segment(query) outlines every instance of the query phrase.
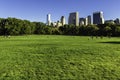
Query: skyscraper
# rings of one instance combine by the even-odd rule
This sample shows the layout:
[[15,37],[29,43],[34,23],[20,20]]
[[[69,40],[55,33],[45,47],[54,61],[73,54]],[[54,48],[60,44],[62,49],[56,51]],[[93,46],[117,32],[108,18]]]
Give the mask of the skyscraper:
[[47,25],[49,25],[50,27],[51,23],[51,14],[47,14]]
[[64,15],[63,17],[62,15],[61,20],[62,25],[63,27],[66,23]]
[[85,25],[88,25],[88,18],[86,17],[84,21]]
[[91,18],[90,14],[87,18],[88,19],[88,23],[89,25],[92,24]]
[[88,18],[87,17],[85,18],[80,18],[79,20],[79,24],[82,25],[88,25]]
[[116,18],[115,22],[114,20],[115,24],[120,24],[120,19],[118,18]]
[[93,15],[93,24],[104,24],[104,21],[103,12],[99,11],[101,12],[94,12]]
[[79,24],[81,25],[85,25],[85,18],[79,18]]
[[68,24],[72,24],[76,26],[79,26],[79,13],[77,12],[72,12],[74,13],[70,13],[69,17]]

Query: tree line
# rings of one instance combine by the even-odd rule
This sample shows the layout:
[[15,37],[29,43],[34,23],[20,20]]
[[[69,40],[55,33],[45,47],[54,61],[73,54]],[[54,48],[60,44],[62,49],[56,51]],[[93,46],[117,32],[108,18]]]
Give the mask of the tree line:
[[89,25],[85,26],[85,25],[78,26],[70,25],[66,25],[58,27],[49,26],[41,22],[31,22],[27,20],[23,20],[15,18],[10,18],[10,17],[8,18],[0,18],[0,35],[19,35],[34,34],[45,34],[49,35],[47,34],[53,35],[51,34],[56,35],[74,35],[89,36],[120,36],[120,25],[118,25],[110,23],[103,24],[93,25]]

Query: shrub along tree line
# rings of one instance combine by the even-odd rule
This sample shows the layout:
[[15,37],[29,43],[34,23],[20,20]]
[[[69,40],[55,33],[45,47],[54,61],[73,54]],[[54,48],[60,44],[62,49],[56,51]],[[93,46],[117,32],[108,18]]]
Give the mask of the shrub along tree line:
[[23,20],[14,18],[10,18],[4,19],[5,18],[0,18],[0,35],[18,35],[33,34],[48,34],[63,35],[75,35],[90,36],[120,36],[120,25],[113,24],[109,23],[103,24],[94,25],[90,25],[84,26],[85,25],[78,26],[70,25],[66,25],[59,27],[48,26],[45,24],[41,22],[31,22],[27,20]]

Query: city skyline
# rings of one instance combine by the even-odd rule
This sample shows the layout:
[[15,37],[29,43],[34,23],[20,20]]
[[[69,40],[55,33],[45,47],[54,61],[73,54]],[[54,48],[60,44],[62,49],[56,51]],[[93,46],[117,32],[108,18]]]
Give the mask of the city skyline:
[[[68,20],[69,14],[69,13],[73,12],[77,12],[81,13],[79,14],[80,16],[78,17],[85,17],[89,15],[90,15],[94,14],[92,13],[98,11],[102,11],[104,12],[104,16],[105,20],[116,19],[116,18],[120,18],[120,11],[118,11],[120,7],[119,2],[120,4],[120,1],[118,0],[115,1],[111,0],[112,1],[108,0],[103,0],[99,1],[93,0],[79,0],[81,1],[73,0],[75,1],[71,0],[72,1],[66,0],[59,0],[61,1],[53,0],[49,1],[51,0],[2,0],[0,4],[0,13],[1,11],[0,17],[2,18],[13,17],[22,19],[26,19],[32,21],[37,21],[46,23],[46,14],[50,13],[52,17],[51,18],[52,21],[54,22],[60,19],[61,16],[65,16],[66,20],[67,20]],[[109,1],[109,5],[108,3]],[[65,21],[67,22],[69,21]]]
[[[68,22],[69,25],[74,25],[77,26],[84,25],[88,26],[86,25],[97,24],[104,24],[106,21],[108,23],[112,21],[110,20],[107,20],[105,21],[103,12],[101,11],[96,11],[98,12],[93,12],[93,15],[88,15],[87,17],[83,18],[84,17],[79,17],[79,12],[73,12],[69,13]],[[47,21],[46,24],[50,26],[51,25],[58,26],[56,27],[63,26],[66,24],[66,21],[64,16],[61,16],[61,19],[56,22],[52,22],[51,21],[51,17],[50,16],[51,14],[47,14]],[[113,21],[118,24],[120,23],[119,20],[119,18],[116,19],[118,20],[111,20]],[[51,22],[52,24],[49,23]],[[48,16],[49,15],[49,18]]]

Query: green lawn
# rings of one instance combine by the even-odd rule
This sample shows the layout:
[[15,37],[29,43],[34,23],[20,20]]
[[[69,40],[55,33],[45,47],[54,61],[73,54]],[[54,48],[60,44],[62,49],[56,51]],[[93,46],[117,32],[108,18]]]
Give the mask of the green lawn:
[[112,39],[107,38],[99,39],[101,38],[95,39],[97,38],[87,40],[90,37],[70,36],[65,36],[45,35],[31,35],[27,36],[13,36],[10,38],[0,37],[0,80],[120,80],[120,37],[116,38],[110,38]]

